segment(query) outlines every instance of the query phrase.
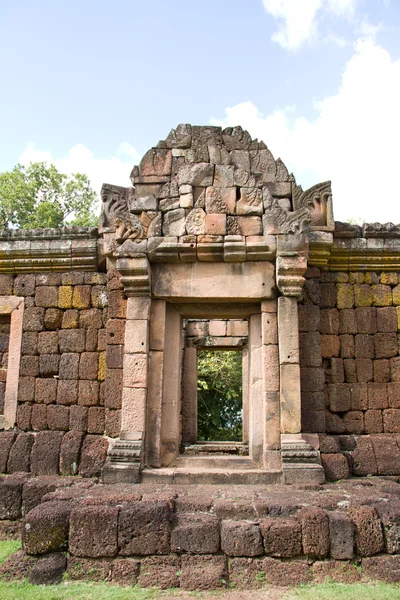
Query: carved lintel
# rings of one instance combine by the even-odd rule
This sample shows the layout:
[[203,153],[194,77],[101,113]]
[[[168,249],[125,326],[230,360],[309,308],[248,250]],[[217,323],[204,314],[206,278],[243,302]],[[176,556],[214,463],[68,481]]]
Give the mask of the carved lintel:
[[276,273],[277,285],[282,294],[286,296],[294,296],[299,297],[301,296],[303,287],[305,280],[303,276],[307,268],[307,258],[304,256],[278,256],[276,262]]
[[149,295],[151,290],[151,273],[150,264],[147,257],[143,256],[133,257],[134,258],[123,257],[117,258],[116,266],[121,275],[121,282],[124,287],[126,296],[131,297]]

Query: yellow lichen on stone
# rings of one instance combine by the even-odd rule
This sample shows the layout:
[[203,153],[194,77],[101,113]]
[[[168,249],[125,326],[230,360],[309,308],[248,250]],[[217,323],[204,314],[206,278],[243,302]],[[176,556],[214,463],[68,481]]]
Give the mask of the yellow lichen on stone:
[[60,286],[58,289],[58,307],[61,308],[65,309],[72,308],[72,300],[73,290],[72,286]]
[[349,308],[353,308],[354,304],[354,286],[350,284],[344,283],[342,284],[337,284],[337,308],[342,309]]
[[371,286],[372,292],[372,302],[373,306],[377,306],[381,307],[390,306],[392,305],[392,289],[388,286],[381,284]]
[[383,272],[380,278],[380,282],[385,285],[389,285],[392,286],[397,285],[398,281],[398,277],[397,273],[393,272]]
[[66,310],[63,316],[62,323],[62,328],[65,329],[74,329],[78,328],[79,324],[79,311],[71,309],[70,310]]
[[76,309],[84,309],[90,307],[91,297],[91,286],[75,286],[73,293],[73,307]]
[[400,306],[396,306],[397,320],[397,331],[400,332]]
[[370,285],[379,283],[379,279],[376,273],[374,272],[368,272],[366,273],[365,274],[365,283]]
[[354,291],[355,307],[368,307],[372,305],[372,291],[371,286],[363,284],[354,285]]
[[365,274],[361,272],[353,272],[349,273],[349,283],[356,284],[363,284],[365,281]]
[[397,306],[398,305],[400,305],[400,285],[396,286],[392,289],[392,294],[393,304]]
[[98,380],[101,381],[105,381],[106,373],[106,354],[105,352],[101,352],[100,354],[99,352],[98,374]]

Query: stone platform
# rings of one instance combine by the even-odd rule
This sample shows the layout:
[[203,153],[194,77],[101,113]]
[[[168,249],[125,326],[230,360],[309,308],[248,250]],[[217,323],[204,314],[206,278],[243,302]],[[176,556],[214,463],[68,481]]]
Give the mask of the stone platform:
[[91,480],[62,477],[35,477],[25,474],[16,474],[0,479],[0,537],[15,537],[19,522],[24,550],[12,556],[0,568],[0,577],[26,576],[37,584],[59,580],[66,569],[71,578],[103,580],[146,586],[177,587],[184,589],[212,589],[220,587],[259,588],[267,584],[284,585],[331,579],[349,582],[372,579],[400,582],[400,485],[397,477],[352,479],[326,485],[219,485],[169,485],[151,484],[106,486]]

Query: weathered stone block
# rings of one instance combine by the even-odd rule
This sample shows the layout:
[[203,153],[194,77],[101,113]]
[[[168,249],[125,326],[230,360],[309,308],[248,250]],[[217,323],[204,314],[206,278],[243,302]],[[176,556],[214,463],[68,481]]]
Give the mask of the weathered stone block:
[[76,406],[74,405],[70,407],[70,421],[69,425],[71,430],[83,431],[87,431],[88,413],[88,407]]
[[133,502],[126,506],[122,507],[119,517],[118,536],[118,545],[120,549],[120,554],[125,555],[139,555],[168,554],[170,551],[170,533],[171,529],[170,524],[171,514],[168,502],[160,501],[154,501],[152,502]]
[[127,303],[124,291],[119,289],[108,292],[108,318],[117,318],[126,319],[126,309]]
[[81,380],[79,381],[78,396],[78,404],[82,406],[93,406],[98,405],[99,401],[99,381]]
[[340,347],[341,345],[340,354],[341,358],[346,359],[350,359],[354,358],[355,354],[354,341],[354,336],[352,335],[345,334],[340,336]]
[[73,580],[107,581],[109,581],[112,573],[112,565],[110,560],[90,559],[83,558],[70,555],[68,558],[67,569],[68,576]]
[[[30,459],[31,451],[34,441],[34,435],[27,433],[19,433],[10,450],[7,465],[7,473],[30,472]],[[1,518],[7,518],[6,516]]]
[[339,312],[339,334],[357,334],[356,312],[354,309],[344,309]]
[[81,448],[84,436],[83,432],[77,431],[69,431],[64,435],[60,449],[60,474],[66,476],[73,476],[78,474],[79,458]]
[[69,409],[67,406],[49,405],[47,408],[47,424],[49,429],[54,430],[64,431],[68,431],[69,427]]
[[259,525],[248,521],[222,521],[221,528],[221,548],[223,552],[229,556],[258,556],[264,553],[262,539]]
[[78,285],[73,288],[73,292],[72,303],[73,308],[80,310],[90,307],[91,303],[91,286],[87,285]]
[[30,332],[42,331],[44,328],[44,319],[45,309],[41,307],[26,307],[24,311],[23,324],[23,330]]
[[0,520],[15,520],[21,518],[22,492],[23,480],[10,478],[2,478],[0,481]]
[[302,367],[317,367],[321,366],[322,360],[321,355],[321,351],[320,336],[319,332],[309,332],[307,333],[300,333],[300,359]]
[[369,307],[372,305],[373,297],[371,286],[363,284],[354,285],[354,291],[355,307]]
[[59,345],[61,353],[79,353],[85,351],[85,330],[80,329],[62,330],[59,333]]
[[97,436],[87,435],[82,446],[79,473],[84,477],[94,477],[99,476],[107,456],[108,446],[108,441],[104,438]]
[[264,520],[260,523],[264,544],[265,554],[281,558],[292,558],[300,555],[302,551],[301,532],[301,527],[300,523],[297,519],[289,517],[290,518],[277,517],[279,518],[269,518]]
[[326,513],[321,509],[314,507],[308,507],[301,510],[299,514],[301,524],[303,552],[311,558],[324,558],[328,555],[329,549],[329,521]]
[[301,367],[301,390],[305,392],[324,391],[325,376],[323,368],[309,368]]
[[392,292],[390,286],[379,284],[372,286],[372,302],[373,306],[392,306]]
[[349,515],[353,522],[355,527],[355,541],[356,553],[360,556],[372,556],[382,551],[384,546],[382,529],[380,520],[374,508],[369,506],[358,506],[349,508]]
[[90,407],[88,410],[88,433],[101,435],[104,433],[105,423],[105,409],[102,407]]
[[350,396],[350,388],[348,384],[333,384],[328,386],[329,401],[330,407],[331,412],[344,412],[350,410],[351,405]]
[[400,433],[400,409],[389,409],[383,411],[383,428],[386,433]]
[[19,372],[20,376],[35,377],[39,375],[39,356],[22,356],[20,362],[20,368]]
[[213,515],[193,513],[181,514],[175,519],[171,535],[171,548],[173,552],[188,552],[198,554],[210,554],[217,553],[220,547],[219,521],[217,517]]
[[32,509],[25,518],[22,533],[22,542],[23,548],[27,554],[33,555],[44,554],[61,549],[66,543],[68,536],[69,519],[71,510],[71,505],[67,502],[45,502]]
[[192,590],[203,590],[216,589],[225,586],[227,577],[226,558],[222,556],[205,555],[201,556],[193,556],[187,555],[182,557],[182,567],[180,581],[180,585],[181,589]]
[[141,587],[156,587],[164,589],[179,587],[180,570],[181,566],[181,560],[179,557],[171,556],[153,556],[144,558],[141,562],[141,569],[139,579],[139,583]]
[[297,585],[311,581],[312,575],[310,568],[306,561],[301,561],[301,560],[286,562],[279,559],[271,558],[267,557],[261,561],[261,570],[265,575],[264,579],[265,583],[272,585],[282,586]]
[[42,431],[37,434],[32,448],[30,466],[31,472],[37,475],[57,475],[59,471],[59,456],[61,443],[64,433],[61,431]]
[[345,514],[337,511],[328,513],[330,537],[330,556],[335,559],[342,560],[352,560],[354,555],[354,526],[352,520]]
[[105,387],[105,391],[104,395],[105,399],[105,406],[108,408],[118,409],[121,408],[123,377],[123,373],[122,369],[107,369],[106,374]]
[[362,569],[364,577],[374,581],[377,580],[389,583],[398,583],[400,580],[400,556],[389,556],[384,555],[380,556],[376,556],[369,558],[364,558],[362,561]]
[[357,447],[352,453],[352,466],[353,474],[357,476],[376,475],[378,470],[371,440],[369,437],[362,436],[357,438]]
[[23,431],[27,431],[31,429],[31,424],[32,404],[25,403],[17,406],[16,417],[16,421],[17,427]]
[[40,404],[34,404],[32,407],[31,422],[31,426],[33,431],[39,431],[47,429],[47,406]]
[[376,358],[391,358],[396,356],[398,352],[398,346],[397,337],[396,333],[378,333],[374,335],[375,353]]
[[337,308],[342,309],[351,309],[354,305],[354,288],[351,284],[343,283],[339,283],[337,286]]
[[383,308],[376,308],[377,318],[377,331],[379,332],[388,333],[397,332],[397,313],[395,307],[387,307]]
[[29,583],[36,585],[44,585],[57,584],[61,583],[62,578],[67,566],[67,558],[65,554],[61,552],[55,552],[38,559],[30,570],[28,576]]
[[69,309],[64,312],[62,319],[62,326],[61,324],[62,329],[78,329],[79,325],[79,311],[75,309]]
[[340,341],[339,336],[335,335],[321,335],[320,339],[320,343],[321,351],[322,358],[327,358],[338,357],[340,353]]
[[73,510],[70,516],[69,541],[69,549],[71,553],[76,556],[97,558],[100,557],[109,557],[117,555],[118,551],[117,537],[119,508],[110,506],[92,506],[84,505]]
[[325,454],[321,455],[321,463],[324,469],[326,478],[329,481],[335,481],[343,479],[347,479],[350,475],[348,462],[346,458],[343,454],[337,453],[339,454]]

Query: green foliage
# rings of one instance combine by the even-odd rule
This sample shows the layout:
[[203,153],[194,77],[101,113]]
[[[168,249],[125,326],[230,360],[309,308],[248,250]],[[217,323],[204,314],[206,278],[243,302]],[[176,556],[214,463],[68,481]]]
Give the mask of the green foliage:
[[198,439],[213,441],[240,441],[242,436],[242,353],[238,351],[204,351],[198,351]]
[[0,174],[0,228],[4,229],[9,227],[22,228],[59,227],[66,224],[73,225],[96,225],[97,219],[93,211],[96,195],[86,175],[78,173],[68,176],[59,172],[55,166],[44,162],[37,162],[26,166],[18,164],[12,171],[7,171]]

